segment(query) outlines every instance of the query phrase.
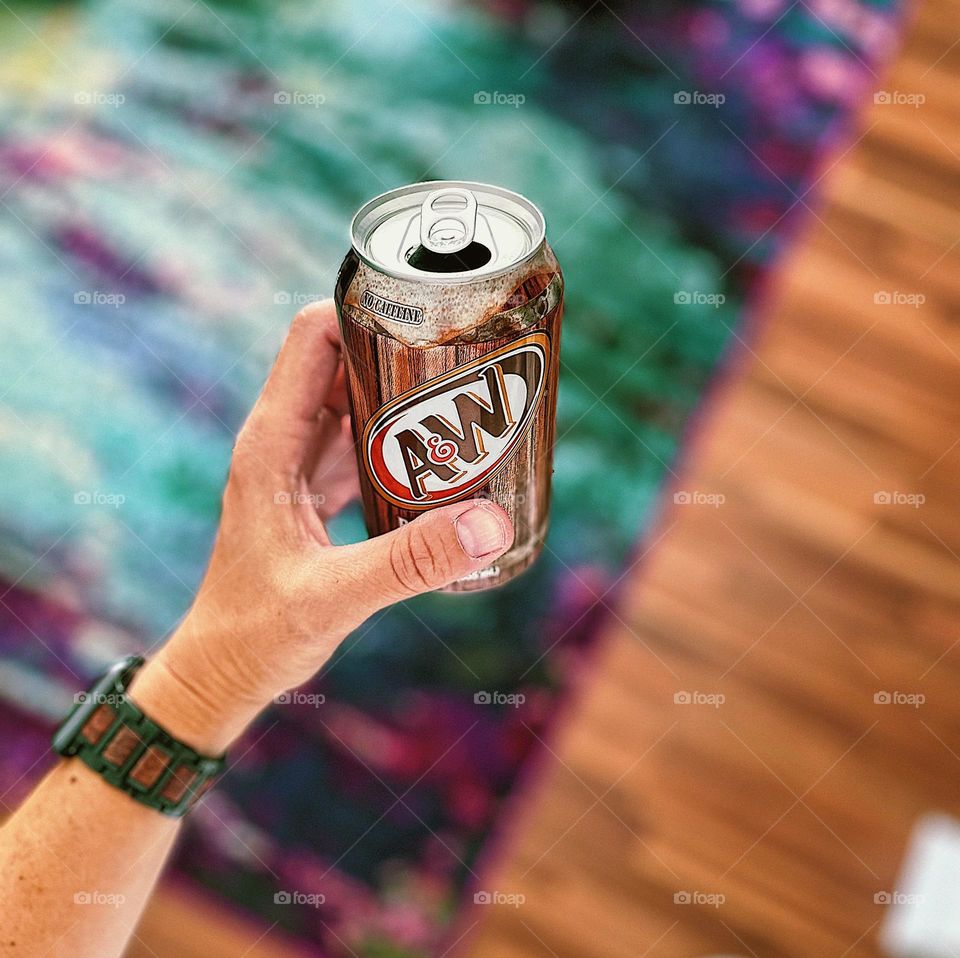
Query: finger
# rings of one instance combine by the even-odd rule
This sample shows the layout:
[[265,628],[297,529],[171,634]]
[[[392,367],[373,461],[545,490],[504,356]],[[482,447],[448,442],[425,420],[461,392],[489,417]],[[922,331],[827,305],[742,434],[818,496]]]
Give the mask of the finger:
[[352,601],[343,605],[345,614],[352,618],[351,627],[379,609],[399,600],[437,589],[488,566],[509,548],[513,540],[513,526],[506,512],[495,504],[480,500],[472,500],[432,510],[393,531],[357,544],[337,547],[328,559],[333,561],[338,574],[339,586]]
[[331,300],[305,307],[295,318],[259,397],[238,436],[231,465],[231,478],[253,486],[274,487],[278,481],[291,482],[302,472],[303,463],[314,448],[318,417],[332,388],[340,359],[340,343],[335,309]]
[[345,365],[341,362],[337,369],[333,383],[325,401],[325,407],[337,415],[342,416],[349,413],[349,403],[347,393]]
[[349,502],[358,497],[360,493],[358,473],[352,433],[348,416],[338,419],[325,413],[321,418],[323,437],[322,450],[312,471],[308,473],[310,491],[322,498],[321,516],[326,519],[337,513]]
[[262,427],[276,426],[280,432],[288,430],[292,422],[313,423],[330,396],[340,362],[341,345],[335,307],[331,299],[306,306],[294,319],[252,414],[260,419]]

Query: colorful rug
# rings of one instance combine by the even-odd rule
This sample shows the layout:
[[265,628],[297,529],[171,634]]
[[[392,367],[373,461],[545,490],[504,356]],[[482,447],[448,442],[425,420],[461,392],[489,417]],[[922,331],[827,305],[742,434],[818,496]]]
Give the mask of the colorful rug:
[[[897,39],[900,12],[894,0],[701,0],[658,4],[497,2],[454,6],[435,0],[298,3],[99,0],[81,5],[7,8],[0,44],[0,262],[3,346],[0,352],[0,482],[0,789],[9,810],[49,764],[48,731],[73,693],[113,657],[162,640],[187,608],[208,554],[232,442],[297,305],[331,293],[352,212],[366,198],[401,183],[434,177],[488,180],[525,193],[541,206],[567,281],[553,520],[545,557],[519,581],[488,595],[425,597],[383,613],[350,638],[311,688],[261,717],[226,778],[194,816],[176,858],[176,871],[261,919],[337,955],[422,956],[443,954],[459,903],[482,885],[481,853],[489,851],[505,802],[538,751],[560,696],[580,668],[617,583],[630,570],[690,418],[743,322],[744,307],[815,198],[807,193],[858,103],[881,85],[875,73]],[[355,508],[334,525],[340,541],[364,535]]]

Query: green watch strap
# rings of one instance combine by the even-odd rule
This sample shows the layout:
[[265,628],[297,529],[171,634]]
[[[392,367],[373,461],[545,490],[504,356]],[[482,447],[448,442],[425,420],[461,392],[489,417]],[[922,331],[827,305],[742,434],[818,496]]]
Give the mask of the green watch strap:
[[115,664],[85,693],[80,693],[74,706],[53,735],[53,749],[61,755],[77,757],[108,782],[143,804],[174,817],[183,816],[208,789],[225,767],[225,756],[214,758],[201,755],[189,746],[181,742],[143,713],[127,695],[130,680],[144,662],[142,657],[130,656]]

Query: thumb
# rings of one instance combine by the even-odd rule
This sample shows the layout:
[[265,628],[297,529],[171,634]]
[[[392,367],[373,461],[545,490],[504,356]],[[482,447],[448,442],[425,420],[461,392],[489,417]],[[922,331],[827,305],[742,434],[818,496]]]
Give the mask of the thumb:
[[352,611],[362,612],[362,618],[394,602],[437,589],[487,566],[508,549],[514,540],[511,519],[502,508],[486,500],[471,500],[432,510],[393,531],[357,544],[336,547],[338,579],[355,600]]

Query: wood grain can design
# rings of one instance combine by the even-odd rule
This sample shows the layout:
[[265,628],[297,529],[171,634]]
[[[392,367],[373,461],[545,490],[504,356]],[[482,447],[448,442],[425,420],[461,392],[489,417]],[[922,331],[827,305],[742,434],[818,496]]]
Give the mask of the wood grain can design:
[[416,184],[385,193],[359,209],[351,229],[352,245],[340,270],[336,291],[366,525],[371,536],[386,532],[437,506],[480,497],[497,503],[510,514],[515,530],[514,545],[496,563],[448,586],[446,591],[463,592],[496,587],[530,567],[542,550],[548,526],[563,295],[563,274],[545,238],[542,213],[523,196],[492,186],[455,180]]

